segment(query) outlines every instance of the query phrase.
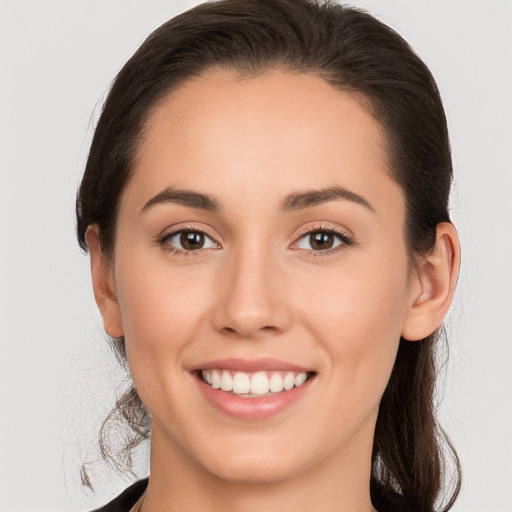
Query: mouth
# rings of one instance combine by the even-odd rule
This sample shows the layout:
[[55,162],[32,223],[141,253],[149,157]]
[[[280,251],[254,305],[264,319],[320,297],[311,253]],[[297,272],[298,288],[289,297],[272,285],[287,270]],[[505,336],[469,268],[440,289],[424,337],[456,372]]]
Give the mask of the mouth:
[[309,368],[285,361],[271,358],[243,359],[233,358],[226,358],[202,363],[191,371],[204,398],[213,408],[223,414],[239,420],[252,421],[260,421],[282,413],[294,407],[298,403],[303,403],[307,396],[311,396],[310,390],[314,388],[317,372]]
[[276,370],[263,370],[248,372],[219,368],[197,370],[198,377],[206,384],[215,390],[220,390],[224,392],[238,397],[247,398],[255,398],[270,397],[279,394],[285,393],[301,386],[315,375],[315,372]]

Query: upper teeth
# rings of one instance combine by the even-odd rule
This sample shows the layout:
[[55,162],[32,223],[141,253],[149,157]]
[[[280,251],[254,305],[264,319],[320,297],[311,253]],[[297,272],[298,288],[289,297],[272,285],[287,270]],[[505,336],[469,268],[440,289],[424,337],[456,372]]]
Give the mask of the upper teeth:
[[235,372],[227,370],[222,370],[212,369],[212,370],[202,370],[202,379],[215,389],[220,389],[227,392],[233,391],[236,394],[241,394],[264,395],[270,392],[280,392],[284,390],[289,390],[296,386],[301,386],[307,379],[307,374],[304,372],[270,372],[260,371],[255,373]]

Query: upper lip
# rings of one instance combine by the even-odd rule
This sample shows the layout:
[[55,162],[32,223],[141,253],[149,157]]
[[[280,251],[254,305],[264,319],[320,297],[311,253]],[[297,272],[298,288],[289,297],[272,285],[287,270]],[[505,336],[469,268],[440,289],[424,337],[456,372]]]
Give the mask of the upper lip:
[[310,368],[285,361],[271,358],[246,359],[238,358],[225,358],[204,362],[193,369],[194,371],[216,369],[221,369],[244,372],[271,371],[279,371],[310,372],[314,371]]

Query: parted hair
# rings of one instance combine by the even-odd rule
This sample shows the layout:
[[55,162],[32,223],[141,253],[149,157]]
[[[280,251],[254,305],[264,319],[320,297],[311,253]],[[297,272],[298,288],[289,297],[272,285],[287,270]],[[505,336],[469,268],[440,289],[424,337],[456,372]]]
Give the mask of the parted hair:
[[[78,242],[86,252],[85,231],[90,224],[99,224],[101,248],[106,255],[111,255],[115,244],[117,214],[121,195],[131,175],[135,155],[143,138],[146,121],[161,100],[185,82],[214,68],[232,70],[245,77],[252,77],[274,70],[309,74],[322,78],[342,91],[357,94],[368,111],[382,127],[386,138],[389,175],[402,187],[406,205],[405,238],[411,261],[428,253],[434,247],[437,224],[449,221],[448,203],[452,176],[452,166],[446,118],[437,86],[428,68],[400,35],[365,11],[331,2],[318,0],[219,0],[201,4],[169,20],[152,33],[118,73],[111,87],[95,130],[83,178],[77,196],[76,209]],[[373,504],[381,512],[400,510],[415,512],[449,511],[460,489],[460,464],[455,450],[436,420],[435,390],[437,375],[437,345],[442,333],[438,330],[420,341],[401,340],[394,368],[380,404],[373,446],[370,492]],[[130,469],[133,449],[150,437],[150,416],[131,384],[103,422],[100,432],[100,448],[104,458],[119,469]],[[119,427],[119,420],[128,424],[127,434],[120,446],[113,444],[108,434]],[[110,340],[119,361],[128,371],[123,337]],[[85,484],[89,481],[85,465],[82,472]]]

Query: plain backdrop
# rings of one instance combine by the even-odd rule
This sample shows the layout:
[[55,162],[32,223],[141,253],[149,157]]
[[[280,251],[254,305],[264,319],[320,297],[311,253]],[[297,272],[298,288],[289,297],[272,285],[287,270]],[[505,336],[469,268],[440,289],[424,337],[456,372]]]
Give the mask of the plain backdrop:
[[[95,495],[81,487],[79,475],[81,460],[98,460],[95,441],[99,425],[124,382],[105,341],[90,284],[88,257],[80,253],[74,237],[74,198],[101,103],[113,77],[150,31],[175,14],[199,2],[187,0],[0,0],[0,491],[0,512],[56,511],[86,511],[106,502],[128,485],[130,478],[122,479],[99,463],[89,465],[98,490]],[[450,361],[443,374],[440,416],[460,454],[464,475],[463,489],[454,512],[512,512],[512,264],[512,0],[363,0],[350,3],[370,10],[404,36],[430,66],[444,98],[451,134],[456,182],[452,199],[452,217],[460,232],[463,260],[456,300],[447,323],[450,341]],[[139,477],[145,476],[148,462],[142,452],[139,462]]]

